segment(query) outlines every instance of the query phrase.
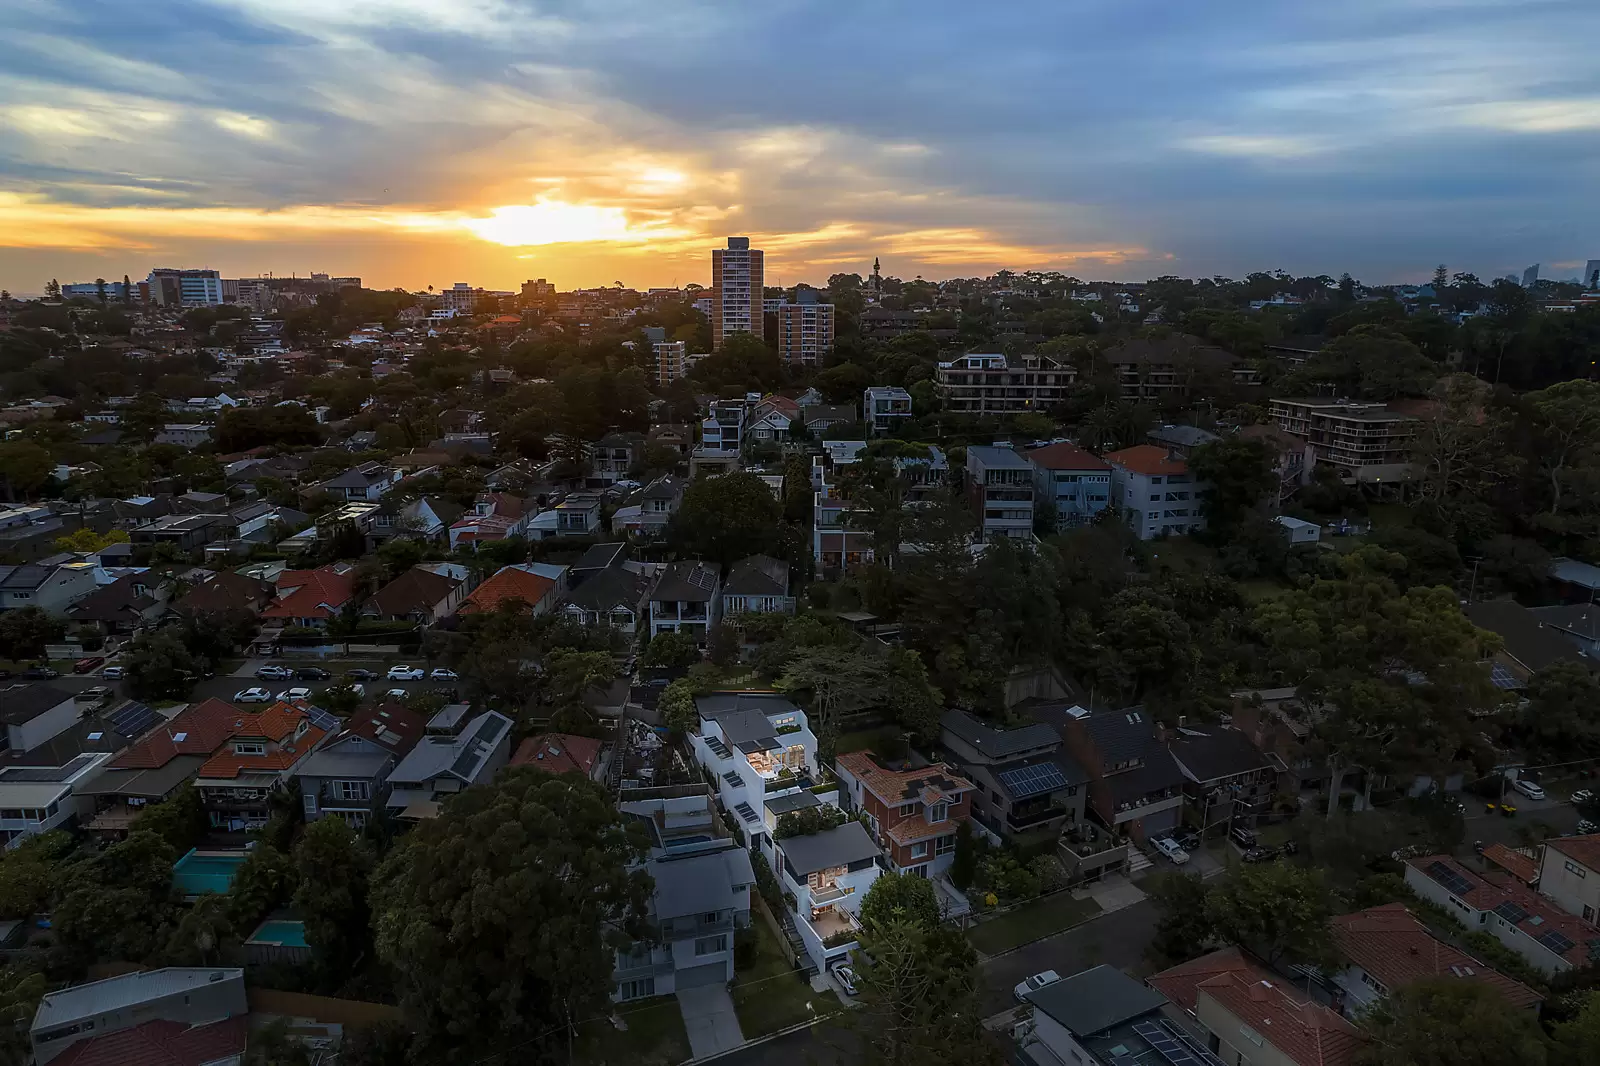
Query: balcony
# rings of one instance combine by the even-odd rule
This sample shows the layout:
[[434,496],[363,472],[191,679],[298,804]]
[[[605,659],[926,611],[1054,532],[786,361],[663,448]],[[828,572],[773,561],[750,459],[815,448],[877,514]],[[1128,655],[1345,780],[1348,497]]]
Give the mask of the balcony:
[[770,778],[764,778],[764,792],[768,794],[787,791],[796,788],[810,789],[816,784],[807,774],[790,771],[782,771],[777,776]]
[[1007,813],[1005,820],[1006,825],[1012,830],[1024,830],[1064,816],[1067,812],[1062,808],[1053,805],[1042,808],[1026,811],[1019,813],[1014,810]]
[[847,897],[851,893],[836,883],[811,891],[811,901],[814,906],[821,906],[834,903]]

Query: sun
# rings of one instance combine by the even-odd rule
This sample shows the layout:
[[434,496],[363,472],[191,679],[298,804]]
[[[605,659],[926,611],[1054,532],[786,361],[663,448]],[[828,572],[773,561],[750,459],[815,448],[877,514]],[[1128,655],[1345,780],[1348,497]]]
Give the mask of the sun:
[[617,207],[578,204],[542,199],[532,205],[510,205],[493,208],[488,217],[463,219],[462,226],[482,239],[507,246],[531,246],[563,243],[642,240],[647,235],[631,230],[625,211]]

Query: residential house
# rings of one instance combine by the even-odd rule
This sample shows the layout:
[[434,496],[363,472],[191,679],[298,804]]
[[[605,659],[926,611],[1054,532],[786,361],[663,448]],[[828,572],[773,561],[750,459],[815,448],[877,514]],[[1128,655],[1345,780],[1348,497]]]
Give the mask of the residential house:
[[1593,927],[1573,914],[1569,914],[1510,875],[1496,871],[1476,873],[1446,854],[1405,859],[1404,882],[1418,897],[1436,903],[1472,931],[1488,933],[1547,977],[1600,960],[1600,950],[1590,946],[1596,939]]
[[338,499],[349,501],[378,502],[403,479],[400,473],[383,462],[371,461],[350,468],[335,477],[321,483],[317,488]]
[[873,386],[865,390],[863,397],[864,422],[870,436],[893,436],[905,422],[912,417],[912,400],[908,391],[898,386]]
[[465,509],[454,501],[444,497],[435,496],[400,502],[391,497],[381,501],[373,514],[367,533],[370,542],[376,546],[398,536],[429,543],[443,543],[448,541],[451,526],[462,518]]
[[1065,749],[1062,737],[1049,723],[1037,722],[1006,728],[984,721],[965,711],[953,708],[941,719],[941,744],[964,775],[976,784],[971,803],[972,818],[998,839],[1010,839],[1019,834],[1058,834],[1063,827],[1083,822],[1089,777]]
[[650,636],[654,638],[664,632],[688,633],[703,645],[710,631],[722,617],[722,584],[715,566],[699,561],[681,561],[669,564],[661,570],[649,594]]
[[1543,626],[1557,631],[1588,657],[1600,659],[1600,609],[1588,604],[1573,604],[1531,608],[1530,612]]
[[1088,776],[1088,808],[1105,827],[1143,841],[1163,836],[1181,824],[1184,775],[1157,734],[1155,722],[1142,707],[1090,712],[1079,706],[1053,703],[1032,707],[1030,714],[1052,725],[1061,734],[1070,753]]
[[170,545],[185,555],[198,551],[214,541],[236,540],[238,536],[238,522],[228,513],[194,514],[172,513],[130,530],[130,541],[137,546]]
[[504,567],[479,585],[462,601],[457,613],[463,615],[492,612],[516,604],[533,615],[545,614],[558,603],[566,589],[566,567],[539,563],[527,563]]
[[853,405],[841,405],[819,404],[806,407],[801,410],[801,418],[808,434],[815,439],[819,439],[829,430],[836,426],[854,424],[858,419],[858,413]]
[[782,443],[790,438],[792,425],[801,418],[801,408],[791,398],[775,394],[762,398],[750,411],[744,428],[743,439],[746,444],[760,442]]
[[[77,789],[97,776],[102,768],[113,756],[113,752],[89,752],[75,755],[59,765],[30,765],[28,758],[0,769],[0,846],[10,849],[30,837],[63,827],[93,813],[96,800],[91,796],[78,794]],[[3,716],[11,717],[8,709]]]
[[1158,406],[1180,403],[1193,394],[1213,395],[1220,391],[1255,388],[1261,384],[1259,372],[1251,363],[1196,337],[1177,334],[1164,337],[1135,338],[1105,352],[1105,359],[1115,371],[1123,398],[1136,402],[1152,403]]
[[361,606],[360,615],[386,621],[405,621],[431,625],[457,612],[471,589],[467,576],[470,571],[458,564],[434,563],[414,566],[378,590]]
[[126,574],[99,588],[68,608],[65,615],[71,624],[92,626],[103,635],[130,635],[153,625],[166,611],[166,588],[153,574],[147,572]]
[[581,537],[590,536],[599,532],[601,524],[602,498],[596,493],[574,493],[563,500],[554,508],[556,517],[555,535]]
[[592,738],[560,733],[541,733],[523,740],[509,760],[509,766],[529,766],[552,774],[575,773],[595,781],[604,781],[611,761],[611,751],[602,741]]
[[685,486],[682,479],[671,475],[662,475],[628,498],[627,504],[616,511],[612,518],[612,529],[618,532],[626,531],[657,539],[664,535],[668,523],[681,505]]
[[856,508],[830,473],[833,467],[825,463],[813,466],[813,558],[819,569],[831,574],[869,564],[874,558],[872,530],[857,525],[848,517]]
[[698,451],[710,457],[737,456],[743,447],[743,432],[747,411],[745,400],[716,400],[711,403],[707,417],[701,421],[701,443]]
[[653,565],[619,561],[587,576],[562,598],[561,608],[568,616],[587,626],[609,626],[631,636],[636,632],[641,620],[646,617],[649,591],[654,582]]
[[[212,709],[213,725],[220,725],[227,737],[197,770],[195,782],[212,827],[231,831],[258,829],[266,824],[272,813],[272,797],[285,789],[296,776],[297,768],[337,727],[338,719],[303,703],[279,701],[256,713],[231,708],[231,717]],[[166,726],[168,730],[176,729],[176,718]],[[208,700],[207,704],[220,704],[221,700]]]
[[214,426],[197,422],[186,424],[166,424],[153,438],[152,443],[158,445],[172,445],[187,450],[192,450],[211,443]]
[[1201,729],[1180,728],[1168,734],[1168,748],[1184,779],[1183,788],[1188,819],[1203,837],[1224,835],[1235,828],[1254,829],[1261,815],[1269,813],[1276,792],[1277,774],[1247,734],[1231,727],[1209,726]]
[[1593,670],[1596,664],[1560,629],[1547,625],[1538,615],[1510,599],[1482,600],[1467,606],[1462,610],[1474,625],[1494,632],[1502,638],[1503,646],[1493,657],[1493,667],[1500,667],[1504,680],[1514,680],[1519,688],[1535,673],[1560,662],[1568,662]]
[[1327,712],[1323,706],[1310,704],[1299,696],[1297,687],[1233,691],[1233,726],[1245,734],[1262,753],[1277,775],[1276,792],[1294,795],[1323,788],[1329,776],[1329,760],[1321,754],[1313,756],[1310,742],[1313,730]]
[[786,561],[758,554],[741,560],[733,565],[723,588],[723,615],[730,619],[745,613],[770,613],[793,614],[795,610],[795,599],[790,594],[790,568]]
[[1062,441],[1028,451],[1025,458],[1032,464],[1036,508],[1049,508],[1054,517],[1054,527],[1057,531],[1086,525],[1109,506],[1111,487],[1111,467],[1106,461],[1069,442]]
[[882,871],[880,849],[860,822],[848,821],[838,827],[813,834],[788,837],[776,842],[777,860],[775,866],[781,887],[794,902],[791,916],[811,966],[824,973],[832,961],[847,959],[860,943],[859,909],[863,898]]
[[199,571],[201,580],[171,604],[174,610],[190,614],[201,614],[239,610],[256,616],[275,596],[275,588],[271,583],[225,571]]
[[982,539],[992,541],[1001,537],[1017,541],[1032,541],[1034,534],[1034,467],[1027,458],[1008,447],[975,446],[967,448],[967,496],[979,522]]
[[260,613],[263,621],[314,629],[325,629],[329,621],[337,617],[355,594],[354,570],[349,567],[322,567],[314,570],[284,570],[277,576],[275,599]]
[[428,724],[428,731],[389,773],[390,793],[385,805],[392,814],[408,820],[436,817],[443,800],[475,784],[487,783],[508,760],[512,721],[495,711],[486,711],[468,719],[462,706],[454,705],[441,710]]
[[840,784],[841,806],[848,811],[863,811],[891,871],[929,878],[942,874],[953,863],[958,827],[970,817],[975,786],[948,766],[938,765],[899,769],[890,768],[870,752],[857,751],[837,756],[834,768]]
[[805,713],[784,695],[767,691],[726,691],[695,697],[700,725],[688,738],[697,760],[712,777],[722,805],[757,849],[772,861],[772,841],[778,817],[787,810],[800,809],[787,800],[777,812],[771,808],[778,799],[809,789],[817,775],[817,742]]
[[1216,434],[1192,425],[1165,424],[1147,431],[1146,438],[1154,445],[1165,449],[1169,454],[1187,460],[1197,448],[1222,439]]
[[642,460],[646,437],[642,434],[613,432],[607,434],[594,443],[591,450],[589,481],[596,486],[608,486],[629,478],[634,465]]
[[1281,430],[1307,442],[1307,471],[1317,463],[1327,463],[1346,481],[1370,485],[1397,484],[1415,477],[1418,469],[1412,460],[1412,443],[1422,423],[1415,416],[1392,405],[1336,399],[1309,399],[1273,398],[1268,413]]
[[1577,915],[1591,925],[1600,925],[1600,833],[1552,838],[1546,839],[1540,860],[1538,887],[1540,892],[1570,914]]
[[63,615],[71,605],[85,598],[96,590],[95,565],[87,562],[73,562],[50,566],[38,564],[0,565],[0,611],[33,606],[53,615]]
[[974,415],[1012,415],[1029,412],[1044,412],[1066,400],[1077,377],[1077,368],[1069,362],[1043,354],[1009,355],[998,353],[972,353],[936,365],[935,379],[947,410]]
[[215,698],[189,705],[168,721],[149,708],[137,704],[118,711],[114,719],[140,738],[105,764],[99,774],[76,789],[76,794],[93,798],[94,815],[83,823],[86,829],[101,840],[114,840],[125,836],[135,819],[148,806],[169,799],[183,784],[194,779],[201,766],[228,742],[239,711],[231,705]]
[[1204,528],[1203,495],[1206,486],[1196,482],[1185,460],[1174,457],[1163,448],[1153,445],[1140,445],[1107,454],[1105,458],[1111,468],[1111,496],[1126,523],[1142,541],[1170,534],[1185,534]]
[[1031,1010],[1018,1061],[1046,1066],[1139,1066],[1176,1063],[1219,1066],[1198,1035],[1190,1032],[1182,1012],[1162,994],[1109,965],[1102,964],[1030,991],[1025,998]]
[[499,541],[526,535],[534,510],[521,498],[502,492],[479,493],[471,510],[452,523],[449,529],[449,542],[452,550],[488,541]]
[[1455,979],[1485,985],[1513,1007],[1538,1010],[1542,998],[1539,993],[1434,936],[1432,932],[1401,903],[1391,903],[1332,918],[1332,935],[1335,947],[1345,962],[1344,968],[1332,977],[1333,984],[1343,993],[1341,1008],[1346,1017],[1356,1018],[1378,1000],[1415,981],[1427,978]]
[[0,683],[0,753],[21,753],[33,751],[76,723],[82,716],[74,693],[47,683]]
[[41,1066],[55,1061],[65,1066],[120,1064],[147,1066],[236,1066],[245,1059],[249,1014],[243,969],[218,967],[168,968],[133,972],[46,993],[40,1001],[29,1030],[33,1062]]
[[393,701],[362,707],[336,734],[298,766],[294,772],[299,785],[306,822],[312,822],[330,814],[342,818],[354,829],[360,830],[385,807],[389,794],[389,775],[396,765],[416,746],[424,733],[425,721],[419,713]]
[[1175,966],[1149,977],[1146,983],[1186,1011],[1193,1024],[1200,1029],[1209,1051],[1224,1063],[1239,1066],[1354,1066],[1367,1038],[1352,1023],[1328,1007],[1298,992],[1291,983],[1247,958],[1237,947],[1228,947]]

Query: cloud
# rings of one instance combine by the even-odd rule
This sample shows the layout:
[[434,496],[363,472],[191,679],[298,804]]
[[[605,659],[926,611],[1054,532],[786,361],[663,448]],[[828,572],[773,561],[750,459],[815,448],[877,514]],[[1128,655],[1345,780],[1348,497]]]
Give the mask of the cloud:
[[1330,149],[1328,144],[1315,138],[1301,136],[1232,134],[1189,137],[1180,142],[1183,147],[1191,151],[1215,155],[1274,160],[1296,159],[1320,154]]

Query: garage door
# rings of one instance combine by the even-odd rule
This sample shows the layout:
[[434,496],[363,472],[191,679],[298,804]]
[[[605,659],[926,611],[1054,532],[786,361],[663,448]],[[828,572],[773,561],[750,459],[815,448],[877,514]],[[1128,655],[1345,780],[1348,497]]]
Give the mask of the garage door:
[[681,990],[710,985],[727,983],[728,978],[726,962],[719,962],[678,971],[675,977],[675,989]]

